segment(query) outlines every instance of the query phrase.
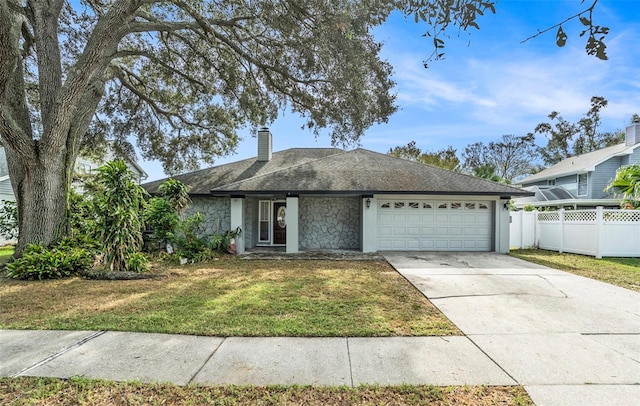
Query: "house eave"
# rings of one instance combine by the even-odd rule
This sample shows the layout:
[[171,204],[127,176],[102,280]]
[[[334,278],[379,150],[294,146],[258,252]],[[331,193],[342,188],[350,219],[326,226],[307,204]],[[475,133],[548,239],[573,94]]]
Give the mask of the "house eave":
[[495,191],[491,192],[487,191],[425,191],[403,190],[382,191],[378,190],[282,190],[271,190],[249,191],[227,190],[211,190],[210,196],[215,196],[219,197],[235,195],[245,195],[249,196],[264,195],[283,195],[287,196],[300,195],[365,195],[369,196],[374,195],[418,195],[433,196],[437,195],[464,196],[481,196],[504,197],[508,196],[512,197],[516,196],[520,197],[533,196],[536,194],[526,191],[519,192],[505,191],[499,192]]

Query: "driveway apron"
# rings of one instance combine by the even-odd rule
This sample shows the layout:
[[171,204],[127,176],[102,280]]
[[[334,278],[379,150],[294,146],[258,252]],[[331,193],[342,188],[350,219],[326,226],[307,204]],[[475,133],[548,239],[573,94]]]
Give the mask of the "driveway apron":
[[479,348],[517,382],[524,386],[536,405],[625,405],[636,404],[640,398],[640,293],[495,253],[388,252],[383,254],[390,264],[417,288],[437,307]]

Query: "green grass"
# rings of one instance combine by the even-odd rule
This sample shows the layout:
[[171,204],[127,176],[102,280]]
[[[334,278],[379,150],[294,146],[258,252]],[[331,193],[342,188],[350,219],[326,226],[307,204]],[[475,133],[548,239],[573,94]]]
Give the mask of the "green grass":
[[0,278],[0,329],[19,329],[106,330],[189,334],[215,336],[395,336],[450,335],[460,334],[456,327],[413,287],[384,261],[246,261],[234,258],[221,260],[210,264],[175,267],[156,266],[155,272],[165,274],[165,278],[124,281],[100,281],[77,278],[43,281],[19,281]]
[[282,386],[252,387],[227,386],[219,387],[180,386],[169,384],[119,383],[79,378],[67,380],[47,378],[0,378],[0,405],[57,405],[84,404],[97,406],[118,404],[139,405],[171,405],[175,404],[202,405],[243,405],[248,404],[271,405],[428,405],[534,405],[523,388],[518,386],[441,387],[404,385],[383,387],[375,386],[363,386],[356,388],[336,387]]
[[0,247],[0,265],[7,263],[11,258],[14,252],[14,246],[8,245],[9,246],[4,246]]
[[598,259],[588,256],[533,249],[528,249],[524,250],[512,250],[510,255],[531,262],[598,280],[625,288],[640,292],[640,258],[606,258]]

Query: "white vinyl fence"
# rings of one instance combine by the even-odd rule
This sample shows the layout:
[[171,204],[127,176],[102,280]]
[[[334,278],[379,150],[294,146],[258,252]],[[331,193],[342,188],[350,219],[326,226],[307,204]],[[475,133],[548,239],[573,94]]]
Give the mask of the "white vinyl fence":
[[608,257],[640,257],[640,210],[607,210],[600,207],[590,210],[561,210],[549,212],[525,211],[511,212],[510,235],[510,248],[529,248],[534,247],[561,252],[575,253],[593,256],[597,258]]

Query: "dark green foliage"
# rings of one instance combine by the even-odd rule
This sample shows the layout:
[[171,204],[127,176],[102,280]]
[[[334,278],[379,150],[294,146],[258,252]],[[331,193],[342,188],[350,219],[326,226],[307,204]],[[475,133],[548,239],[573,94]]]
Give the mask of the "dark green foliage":
[[456,150],[451,146],[449,146],[445,149],[430,152],[424,151],[417,147],[415,141],[411,141],[405,146],[398,146],[389,150],[388,155],[409,160],[420,163],[439,167],[450,170],[458,170],[459,168],[460,161],[456,154]]
[[90,251],[86,249],[73,246],[68,243],[49,248],[37,244],[33,244],[28,246],[21,257],[6,265],[7,276],[16,279],[52,279],[68,277],[83,271],[91,267],[95,258]]
[[149,261],[147,257],[143,253],[139,252],[134,252],[128,256],[127,269],[128,272],[141,273],[145,272],[149,270]]
[[6,200],[2,200],[0,203],[0,235],[6,239],[10,240],[18,237],[18,212],[16,202]]
[[182,215],[185,209],[191,204],[191,200],[188,194],[189,186],[173,178],[170,178],[158,186],[159,196],[168,202],[178,215]]
[[111,271],[129,271],[129,260],[132,255],[140,251],[143,242],[142,233],[142,213],[145,203],[145,192],[137,183],[132,172],[128,170],[123,160],[119,159],[108,163],[98,169],[96,179],[104,188],[98,191],[94,198],[94,207],[96,218],[96,232],[104,254],[104,261]]
[[165,248],[167,244],[175,241],[175,234],[180,222],[179,217],[174,207],[163,197],[155,197],[150,199],[144,212],[144,220],[151,233],[147,235],[146,242],[146,247],[147,251],[157,251]]
[[547,144],[544,148],[537,147],[538,152],[546,165],[551,166],[569,157],[583,154],[623,142],[624,134],[620,132],[600,132],[598,128],[600,123],[600,111],[607,106],[608,102],[604,97],[594,95],[591,99],[591,106],[588,112],[579,120],[575,124],[564,119],[556,110],[547,115],[551,122],[540,123],[530,135],[539,134],[544,135],[547,139]]
[[70,236],[74,239],[84,240],[86,242],[92,241],[91,244],[95,244],[96,232],[96,218],[92,200],[91,199],[89,194],[81,194],[72,189],[69,192],[68,204]]
[[466,172],[484,178],[509,184],[514,180],[531,173],[536,159],[535,148],[533,143],[534,139],[533,135],[522,136],[518,136],[510,134],[506,134],[496,141],[492,141],[487,144],[480,142],[468,145],[465,149],[462,155],[464,162],[464,168]]
[[175,240],[177,248],[176,253],[179,257],[185,258],[193,261],[198,255],[208,248],[207,239],[203,236],[204,230],[204,216],[198,212],[188,217],[181,223],[177,234]]

